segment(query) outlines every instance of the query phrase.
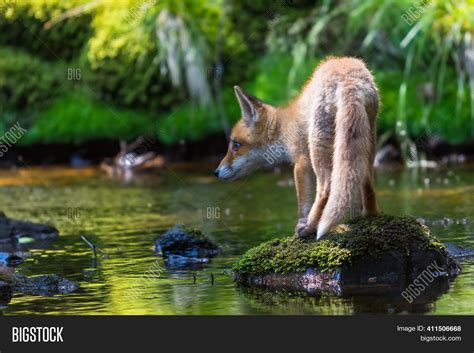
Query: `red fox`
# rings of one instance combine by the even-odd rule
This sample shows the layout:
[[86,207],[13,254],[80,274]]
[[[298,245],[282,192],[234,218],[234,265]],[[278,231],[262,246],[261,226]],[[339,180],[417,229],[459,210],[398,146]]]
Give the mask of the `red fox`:
[[[299,218],[295,231],[300,236],[316,234],[318,240],[347,215],[374,215],[378,213],[374,184],[374,172],[373,167],[375,152],[376,130],[375,124],[379,109],[379,94],[372,75],[362,60],[349,57],[330,57],[318,65],[298,96],[286,106],[274,107],[246,93],[238,86],[234,87],[243,116],[233,128],[227,153],[214,174],[224,180],[233,180],[247,175],[257,169],[283,163],[293,163]],[[314,186],[316,186],[316,196],[314,200]]]

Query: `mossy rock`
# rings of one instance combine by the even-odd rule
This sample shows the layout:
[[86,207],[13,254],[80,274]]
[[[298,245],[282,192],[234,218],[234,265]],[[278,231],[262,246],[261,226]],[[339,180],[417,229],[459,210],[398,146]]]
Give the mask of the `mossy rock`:
[[182,225],[175,225],[155,240],[155,250],[162,255],[166,263],[166,266],[171,268],[178,267],[190,266],[209,262],[212,257],[216,256],[219,252],[218,246],[204,235],[199,229],[194,229],[186,227]]
[[436,271],[436,278],[449,277],[458,274],[460,267],[451,255],[446,251],[445,246],[432,235],[429,229],[410,216],[400,216],[381,215],[372,217],[359,217],[336,227],[322,239],[317,241],[311,238],[299,238],[295,236],[269,241],[249,250],[234,267],[236,281],[242,285],[272,287],[281,287],[298,290],[328,290],[336,292],[366,290],[368,285],[373,290],[385,290],[389,287],[401,288],[417,277],[431,265]]

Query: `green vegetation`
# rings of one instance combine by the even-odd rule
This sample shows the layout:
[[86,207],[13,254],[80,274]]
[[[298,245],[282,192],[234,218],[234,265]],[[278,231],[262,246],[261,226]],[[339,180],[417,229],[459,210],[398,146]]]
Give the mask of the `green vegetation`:
[[67,94],[56,99],[46,108],[37,115],[35,122],[21,143],[41,142],[48,143],[58,142],[58,134],[63,142],[81,143],[86,135],[90,140],[103,138],[118,139],[131,139],[147,133],[156,125],[155,119],[149,114],[129,109],[122,109],[118,112],[115,108],[101,103],[90,98],[88,94],[82,94],[76,92],[72,94]]
[[453,1],[365,0],[308,2],[304,1],[247,2],[212,0],[159,1],[25,0],[11,5],[5,4],[0,9],[0,134],[17,118],[30,130],[22,143],[49,142],[77,142],[105,138],[131,138],[144,133],[153,133],[165,143],[175,143],[182,139],[198,140],[227,128],[240,116],[231,87],[237,83],[272,104],[283,103],[296,95],[299,89],[320,59],[328,55],[355,55],[363,58],[373,70],[381,93],[383,106],[378,127],[381,134],[395,136],[407,150],[413,138],[436,133],[451,142],[462,142],[474,138],[474,35],[474,4],[472,0]]
[[261,274],[271,272],[281,273],[290,272],[302,272],[309,268],[316,268],[322,271],[327,271],[343,265],[349,265],[362,258],[378,258],[390,251],[399,251],[406,254],[414,246],[420,249],[440,249],[444,252],[444,246],[431,233],[427,227],[421,224],[414,218],[410,216],[401,217],[386,215],[354,219],[345,224],[339,225],[320,241],[306,238],[302,239],[295,236],[269,241],[249,250],[238,263],[234,265],[234,270],[241,274]]
[[24,51],[16,49],[4,47],[0,49],[0,86],[2,90],[0,97],[0,103],[3,110],[14,112],[22,111],[23,107],[39,108],[48,101],[50,97],[61,85],[64,80],[60,73],[65,73],[65,69],[58,66],[52,67],[40,59],[32,56],[28,53]]

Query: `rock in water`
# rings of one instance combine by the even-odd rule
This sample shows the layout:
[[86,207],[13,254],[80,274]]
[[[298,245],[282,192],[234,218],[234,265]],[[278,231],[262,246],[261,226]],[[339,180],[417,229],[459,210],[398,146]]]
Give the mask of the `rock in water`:
[[4,305],[9,303],[12,297],[12,290],[11,286],[7,282],[0,280],[0,305]]
[[410,216],[401,217],[385,215],[370,217],[360,217],[338,226],[319,241],[312,239],[302,239],[295,236],[269,241],[249,250],[234,267],[236,281],[239,285],[312,292],[328,291],[337,294],[378,293],[386,293],[393,290],[403,290],[417,277],[428,272],[431,278],[444,279],[457,275],[460,270],[459,265],[440,242],[432,235],[429,229]]
[[169,265],[170,264],[175,266],[204,263],[208,262],[210,258],[218,254],[219,250],[215,244],[204,236],[200,230],[196,229],[188,229],[181,225],[176,225],[163,234],[162,236],[155,241],[155,245],[156,251],[161,253]]
[[4,252],[0,251],[0,266],[6,266],[10,267],[17,266],[23,263],[23,259],[20,257],[14,254],[8,252]]
[[448,253],[455,258],[458,259],[473,257],[474,257],[474,250],[464,248],[455,244],[450,243],[446,243],[444,244]]
[[27,277],[27,276],[16,274],[13,279],[12,286],[14,291],[34,295],[50,296],[58,294],[67,294],[73,292],[79,288],[78,284],[60,276],[54,274],[52,275],[43,275]]
[[45,240],[54,238],[58,236],[58,230],[52,226],[25,221],[11,219],[7,217],[4,213],[0,211],[0,243],[7,242],[16,239],[18,240],[23,237],[27,236],[32,238],[35,240]]

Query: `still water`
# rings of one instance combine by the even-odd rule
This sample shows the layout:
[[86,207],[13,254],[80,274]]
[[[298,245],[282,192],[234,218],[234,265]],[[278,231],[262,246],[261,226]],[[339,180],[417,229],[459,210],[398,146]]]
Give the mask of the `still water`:
[[[327,294],[311,296],[261,291],[249,292],[235,288],[230,271],[232,264],[249,248],[267,240],[292,234],[296,217],[296,199],[290,173],[262,173],[240,181],[225,184],[211,175],[212,167],[199,169],[172,165],[158,175],[140,177],[128,183],[107,178],[98,169],[32,168],[0,172],[0,207],[9,217],[52,224],[60,230],[60,237],[55,241],[29,251],[29,256],[17,270],[28,275],[57,274],[80,283],[80,289],[74,293],[47,297],[15,294],[10,304],[0,310],[5,315],[41,314],[56,315],[164,315],[213,314],[222,315],[259,314],[337,314],[422,312],[429,314],[474,314],[474,260],[462,261],[463,273],[453,281],[448,292],[419,305],[402,302],[397,298],[378,296],[339,297]],[[398,171],[390,170],[377,172],[377,189],[380,207],[385,213],[410,214],[426,220],[435,234],[443,241],[474,248],[474,167],[465,166],[461,168],[423,171],[411,170]],[[222,248],[222,253],[209,263],[196,268],[178,269],[167,268],[162,258],[154,252],[153,241],[176,222],[200,228]],[[100,248],[97,261],[93,260],[91,250],[81,238],[83,234]]]

